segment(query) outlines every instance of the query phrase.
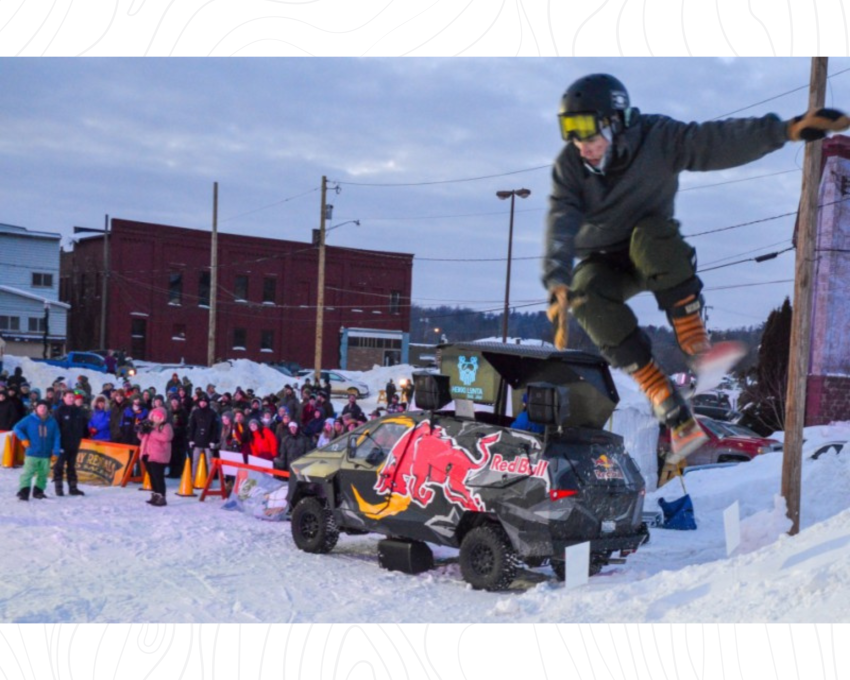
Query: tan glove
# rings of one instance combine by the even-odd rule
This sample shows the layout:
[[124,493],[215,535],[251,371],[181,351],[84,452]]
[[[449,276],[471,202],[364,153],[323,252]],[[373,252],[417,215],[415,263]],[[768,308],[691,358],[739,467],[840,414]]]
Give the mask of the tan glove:
[[850,126],[850,118],[840,110],[826,108],[822,108],[815,111],[810,111],[789,121],[787,127],[788,138],[793,141],[814,141],[824,138],[828,132],[835,132],[847,130]]
[[568,342],[568,330],[569,290],[568,286],[561,284],[550,289],[551,301],[547,311],[547,317],[553,323],[554,331],[554,341],[558,350],[566,350]]
[[25,448],[29,448],[30,446],[30,441],[25,439],[24,439],[20,441],[21,445]]

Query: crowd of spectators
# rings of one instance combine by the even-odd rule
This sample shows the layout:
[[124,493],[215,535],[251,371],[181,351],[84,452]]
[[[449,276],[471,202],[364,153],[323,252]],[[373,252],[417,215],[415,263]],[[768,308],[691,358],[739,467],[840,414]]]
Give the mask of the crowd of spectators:
[[[86,376],[79,376],[73,386],[60,379],[41,391],[28,383],[18,366],[12,375],[0,374],[0,430],[12,430],[42,403],[46,406],[47,417],[56,419],[61,427],[61,418],[70,418],[75,424],[73,439],[77,446],[59,446],[54,471],[59,495],[65,471],[73,494],[78,494],[73,461],[81,438],[139,446],[156,425],[167,424],[171,432],[169,457],[158,455],[164,476],[180,478],[189,459],[193,479],[203,453],[207,468],[220,451],[239,452],[247,463],[249,454],[272,462],[275,468],[288,471],[290,462],[314,448],[323,446],[368,420],[382,416],[382,408],[366,415],[352,393],[339,414],[330,399],[330,385],[313,385],[308,382],[296,392],[297,385],[286,384],[277,393],[260,396],[253,389],[237,387],[233,392],[218,393],[214,384],[195,388],[187,378],[174,373],[161,391],[153,387],[145,389],[126,380],[119,388],[107,381],[99,394],[94,394]],[[387,385],[387,412],[394,413],[407,409],[404,403],[391,380]]]

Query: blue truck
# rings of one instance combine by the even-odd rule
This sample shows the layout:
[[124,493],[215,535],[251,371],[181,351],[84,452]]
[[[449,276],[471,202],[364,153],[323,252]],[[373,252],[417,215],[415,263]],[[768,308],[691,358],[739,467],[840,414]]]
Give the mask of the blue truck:
[[[39,359],[33,360],[53,366],[70,370],[86,369],[104,373],[108,373],[104,357],[97,353],[91,352],[69,352],[66,356],[52,359]],[[128,359],[123,365],[119,366],[116,372],[117,376],[121,378],[134,376],[136,372],[131,362]]]

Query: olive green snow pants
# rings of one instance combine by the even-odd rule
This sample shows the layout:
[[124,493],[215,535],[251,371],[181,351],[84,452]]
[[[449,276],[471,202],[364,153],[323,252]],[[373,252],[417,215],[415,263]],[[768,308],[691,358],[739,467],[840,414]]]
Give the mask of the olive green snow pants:
[[594,253],[579,263],[574,270],[569,299],[571,312],[594,343],[615,366],[623,366],[635,362],[634,352],[624,347],[625,356],[620,358],[617,351],[631,335],[634,339],[638,323],[635,314],[625,302],[639,293],[649,291],[655,295],[660,309],[667,311],[677,302],[690,294],[699,294],[702,284],[696,276],[696,262],[695,251],[681,236],[678,222],[667,218],[649,217],[638,222],[633,229],[628,249],[615,252]]

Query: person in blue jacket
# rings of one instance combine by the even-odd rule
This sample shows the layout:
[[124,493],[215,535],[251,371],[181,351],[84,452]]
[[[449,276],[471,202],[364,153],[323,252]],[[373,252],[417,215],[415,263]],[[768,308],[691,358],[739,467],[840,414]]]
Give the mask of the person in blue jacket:
[[88,422],[88,426],[89,438],[96,441],[110,441],[110,412],[107,406],[107,400],[103,395],[99,395],[94,401],[91,416]]
[[535,433],[542,434],[545,432],[545,428],[541,425],[530,421],[527,409],[527,394],[523,394],[522,401],[524,406],[521,412],[511,424],[511,427],[515,429],[524,430]]
[[16,424],[13,431],[15,435],[25,447],[25,460],[19,486],[18,499],[25,501],[29,500],[32,483],[35,477],[35,485],[32,489],[32,498],[43,500],[52,456],[59,456],[61,452],[60,431],[56,420],[52,417],[48,403],[42,399],[36,403],[35,411]]

